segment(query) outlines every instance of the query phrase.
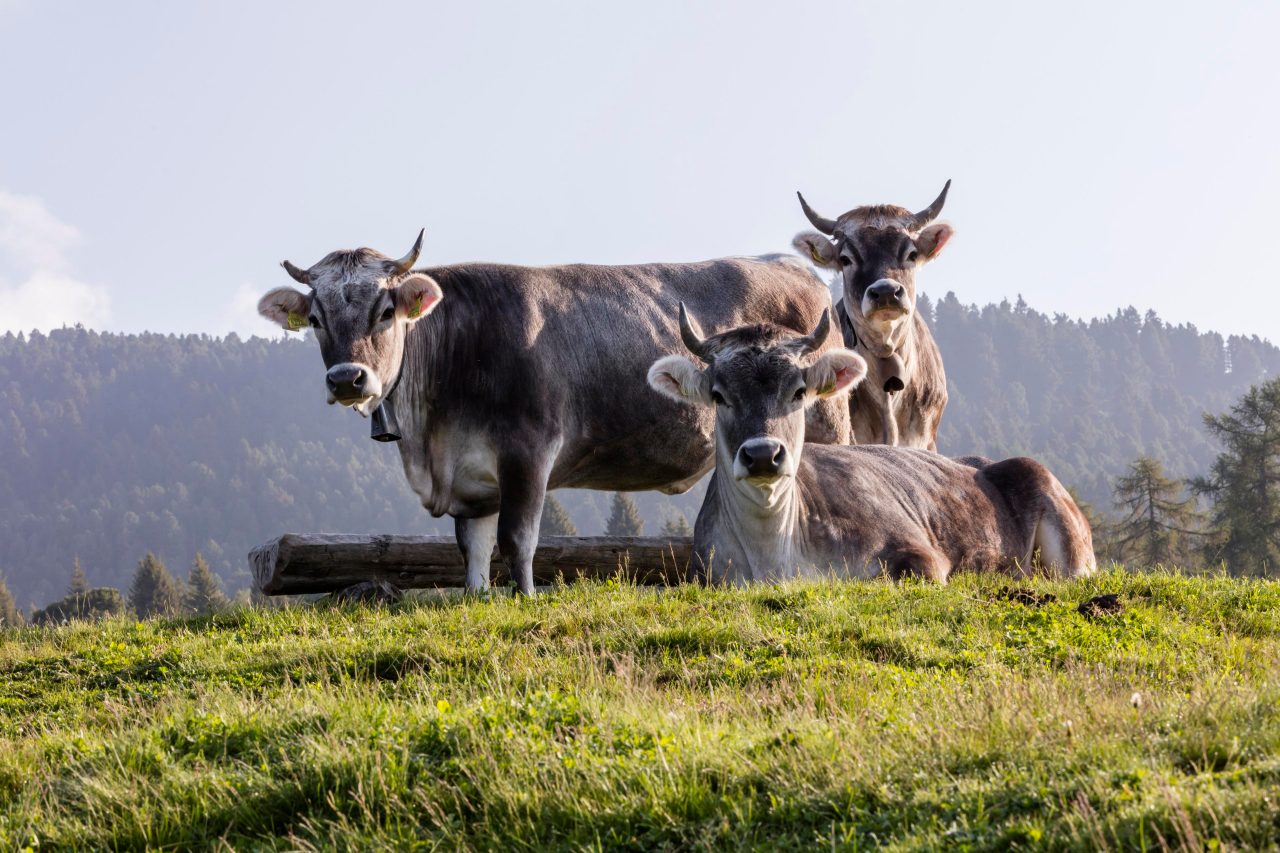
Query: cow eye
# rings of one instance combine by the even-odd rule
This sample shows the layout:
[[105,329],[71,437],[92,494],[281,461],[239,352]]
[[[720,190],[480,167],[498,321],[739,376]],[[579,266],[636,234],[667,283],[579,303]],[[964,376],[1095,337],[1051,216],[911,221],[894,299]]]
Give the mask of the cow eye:
[[312,328],[317,330],[321,328],[321,324],[319,320],[314,314],[309,317],[308,323]]
[[727,405],[725,399],[721,393],[716,390],[712,390],[711,395],[712,402],[716,405]]
[[393,319],[395,312],[393,307],[387,307],[383,312],[380,319],[380,322],[388,322]]
[[919,251],[912,249],[907,252],[906,259],[908,263],[915,263],[919,256]]
[[793,395],[793,402],[798,402],[802,401],[804,397],[807,390],[806,386],[802,386],[797,389]]

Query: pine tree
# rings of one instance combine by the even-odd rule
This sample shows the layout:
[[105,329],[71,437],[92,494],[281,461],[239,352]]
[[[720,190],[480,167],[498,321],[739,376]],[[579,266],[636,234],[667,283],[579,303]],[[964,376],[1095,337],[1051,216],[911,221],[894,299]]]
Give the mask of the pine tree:
[[540,536],[577,536],[577,529],[565,507],[557,498],[548,494],[545,499],[540,525]]
[[663,536],[678,537],[688,537],[693,535],[693,531],[687,519],[683,513],[673,510],[667,517],[664,522],[662,529]]
[[643,521],[634,500],[619,491],[614,497],[611,508],[611,512],[606,527],[606,534],[610,536],[641,536],[643,531]]
[[1194,497],[1182,497],[1184,486],[1182,481],[1166,477],[1160,461],[1142,455],[1130,465],[1127,474],[1118,478],[1114,486],[1115,506],[1126,514],[1115,525],[1115,545],[1119,559],[1138,559],[1146,566],[1183,562],[1188,555],[1187,537],[1198,535],[1202,519],[1196,508]]
[[228,602],[220,587],[218,578],[213,574],[201,553],[197,553],[187,580],[185,602],[187,610],[199,614],[208,614],[225,608]]
[[89,592],[90,587],[81,565],[78,555],[74,560],[72,572],[67,592],[68,596],[82,596]]
[[1280,563],[1280,382],[1279,378],[1251,388],[1225,415],[1205,415],[1204,421],[1209,433],[1224,443],[1224,450],[1215,461],[1208,476],[1196,479],[1192,485],[1196,491],[1214,499],[1211,517],[1214,535],[1212,557],[1224,559],[1233,574],[1263,575],[1276,573]]
[[4,580],[0,577],[0,627],[20,627],[24,622],[22,615],[9,589]]
[[182,607],[182,595],[178,583],[161,560],[149,551],[139,563],[129,593],[129,603],[138,617],[145,618],[153,616],[176,616]]

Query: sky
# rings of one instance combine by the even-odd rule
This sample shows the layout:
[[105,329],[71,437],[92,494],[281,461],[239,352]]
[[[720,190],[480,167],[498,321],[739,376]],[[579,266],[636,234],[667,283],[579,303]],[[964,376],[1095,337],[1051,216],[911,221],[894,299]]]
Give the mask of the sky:
[[1131,305],[1177,323],[1280,340],[1280,292],[1267,250],[1280,233],[1279,3],[712,3],[134,2],[0,1],[0,332],[78,324],[101,330],[274,334],[253,308],[262,292],[291,282],[277,265],[285,257],[305,267],[336,248],[368,245],[398,257],[425,226],[424,264],[485,260],[527,264],[674,261],[788,250],[792,235],[807,227],[794,192],[830,218],[861,203],[927,206],[949,177],[954,182],[944,215],[958,232],[941,256],[917,277],[924,291],[980,304],[1023,295],[1036,310],[1088,318]]

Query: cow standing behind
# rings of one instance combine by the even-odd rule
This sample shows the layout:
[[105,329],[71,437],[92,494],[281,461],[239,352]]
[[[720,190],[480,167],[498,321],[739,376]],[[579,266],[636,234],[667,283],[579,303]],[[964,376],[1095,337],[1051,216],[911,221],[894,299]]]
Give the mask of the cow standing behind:
[[[655,361],[649,372],[650,385],[668,398],[715,410],[716,466],[695,526],[694,559],[710,580],[735,582],[774,581],[805,574],[920,576],[943,582],[957,568],[1024,573],[1036,569],[1064,576],[1085,576],[1095,569],[1090,526],[1066,490],[1043,465],[1024,457],[993,463],[974,457],[958,462],[924,450],[881,446],[805,446],[805,410],[816,404],[841,399],[866,376],[865,360],[849,349],[822,350],[829,332],[829,314],[804,338],[769,324],[738,328],[704,339],[681,305],[682,337],[687,348],[709,366],[701,368],[680,354]],[[801,360],[814,351],[823,354],[808,366]]]
[[837,302],[837,315],[845,345],[863,356],[868,364],[868,377],[849,398],[856,444],[885,444],[936,450],[936,437],[948,396],[942,358],[928,328],[916,309],[915,271],[936,257],[955,231],[947,223],[932,223],[942,210],[950,184],[949,180],[936,200],[919,214],[890,204],[855,208],[833,221],[820,216],[798,195],[805,215],[821,233],[802,232],[793,239],[795,249],[821,267],[838,271],[843,297]]
[[[532,562],[546,490],[556,488],[685,491],[713,466],[712,414],[652,396],[644,385],[646,370],[675,333],[674,310],[681,299],[720,324],[767,321],[798,330],[810,327],[832,304],[827,287],[792,257],[738,258],[695,263],[605,267],[581,265],[535,268],[475,263],[413,271],[422,235],[408,255],[396,261],[368,248],[334,252],[306,271],[285,262],[285,269],[310,292],[284,287],[268,292],[259,303],[259,313],[288,329],[311,326],[321,347],[330,399],[369,415],[390,399],[398,412],[402,464],[410,485],[433,516],[450,514],[466,561],[468,590],[486,588],[495,541],[522,593],[533,593]],[[844,443],[850,439],[846,408],[832,404],[814,409],[810,425],[820,440]]]

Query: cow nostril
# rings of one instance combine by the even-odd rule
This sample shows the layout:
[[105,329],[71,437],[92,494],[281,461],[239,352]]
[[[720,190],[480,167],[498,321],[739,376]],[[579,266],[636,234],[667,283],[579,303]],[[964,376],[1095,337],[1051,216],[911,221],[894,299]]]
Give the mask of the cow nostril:
[[772,455],[772,461],[775,466],[780,467],[785,459],[785,448],[780,444],[779,444]]
[[365,388],[367,376],[366,372],[362,369],[357,369],[351,381],[354,388],[359,389],[357,390]]
[[894,297],[900,299],[904,296],[905,290],[902,286],[898,286],[894,291]]

